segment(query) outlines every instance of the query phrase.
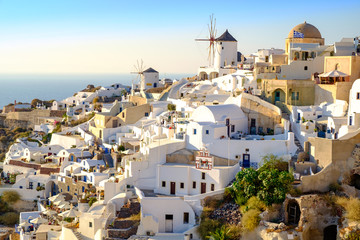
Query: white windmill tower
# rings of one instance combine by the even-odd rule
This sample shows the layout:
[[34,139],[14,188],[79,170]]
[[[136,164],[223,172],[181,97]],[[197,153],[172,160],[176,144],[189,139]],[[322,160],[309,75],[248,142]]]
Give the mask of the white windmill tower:
[[131,72],[131,74],[137,74],[135,78],[132,79],[131,94],[132,95],[134,95],[134,92],[138,90],[140,90],[141,81],[143,72],[145,67],[142,58],[139,62],[139,59],[134,66],[135,70],[135,72]]
[[[133,89],[139,89],[140,91],[144,91],[151,88],[155,88],[158,87],[159,83],[159,72],[150,67],[145,70],[145,65],[144,67],[143,62],[141,59],[141,62],[137,61],[137,65],[135,65],[136,72],[132,72],[133,74],[137,74],[137,84],[132,84],[134,85]],[[140,79],[140,84],[139,82]]]
[[209,42],[208,53],[209,68],[214,66],[215,50],[216,32],[217,34],[216,25],[216,20],[212,14],[210,17],[210,24],[208,24],[208,28],[209,34],[208,38],[200,39],[195,39],[195,41],[205,41]]

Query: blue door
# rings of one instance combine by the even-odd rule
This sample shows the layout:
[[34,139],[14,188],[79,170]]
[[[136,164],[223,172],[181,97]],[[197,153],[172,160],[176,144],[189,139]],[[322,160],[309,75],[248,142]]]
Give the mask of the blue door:
[[276,91],[275,94],[275,101],[280,101],[280,91]]
[[243,167],[245,168],[249,168],[250,166],[250,154],[243,154]]
[[318,137],[321,138],[325,138],[326,136],[325,132],[323,131],[319,131],[318,133]]
[[88,181],[87,180],[87,176],[84,176],[84,182]]

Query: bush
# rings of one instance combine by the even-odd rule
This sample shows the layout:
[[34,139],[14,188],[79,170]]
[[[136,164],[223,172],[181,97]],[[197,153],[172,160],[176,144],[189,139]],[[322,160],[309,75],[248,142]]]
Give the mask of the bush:
[[342,191],[343,189],[341,185],[339,183],[335,182],[333,184],[332,182],[329,186],[329,191],[337,192],[338,191]]
[[276,156],[272,154],[269,154],[261,158],[263,163],[261,168],[259,169],[260,171],[268,169],[277,169],[280,171],[288,171],[288,162],[284,161],[284,159],[280,157]]
[[66,217],[62,220],[70,223],[73,221],[73,218]]
[[15,225],[17,223],[18,223],[19,218],[19,214],[14,212],[8,212],[0,216],[0,222],[6,225],[10,225],[8,226]]
[[266,208],[266,207],[265,203],[260,200],[259,198],[254,196],[255,197],[251,197],[246,203],[247,204],[241,207],[241,211],[243,214],[252,209],[259,210],[261,212],[265,210]]
[[220,222],[216,220],[203,217],[203,215],[202,214],[202,219],[198,228],[197,229],[198,232],[201,237],[201,239],[206,239],[209,235],[210,232],[214,231],[214,229],[220,228],[221,224]]
[[97,200],[98,199],[94,197],[90,197],[92,198],[89,198],[89,202],[88,203],[90,207],[94,204],[92,203],[95,203]]
[[207,238],[214,240],[227,240],[234,239],[234,237],[231,231],[231,228],[227,227],[226,225],[222,225],[221,227],[214,230],[210,232],[210,236],[207,236]]
[[4,191],[2,195],[2,200],[8,203],[14,203],[18,201],[19,199],[20,201],[20,196],[16,191],[10,190],[8,191]]
[[176,105],[172,104],[168,104],[167,107],[169,111],[175,111],[176,109]]
[[302,193],[301,189],[293,187],[291,189],[290,187],[289,194],[293,197],[298,197],[302,195]]
[[243,213],[242,222],[242,226],[243,226],[245,230],[251,231],[255,229],[259,224],[260,220],[260,215],[259,217],[260,211],[255,209],[251,209],[244,214]]
[[122,145],[121,144],[118,148],[118,151],[125,151],[125,147]]
[[340,197],[336,199],[336,203],[344,208],[346,212],[345,217],[353,221],[360,221],[360,199],[356,198],[352,198],[348,199],[344,197]]

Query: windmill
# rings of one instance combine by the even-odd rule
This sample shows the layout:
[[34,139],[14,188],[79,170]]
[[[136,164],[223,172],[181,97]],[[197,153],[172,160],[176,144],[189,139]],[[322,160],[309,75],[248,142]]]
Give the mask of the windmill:
[[210,52],[208,54],[209,66],[213,66],[214,62],[215,52],[215,44],[217,31],[216,28],[216,18],[215,20],[214,15],[213,13],[210,17],[210,22],[208,25],[209,37],[204,39],[195,39],[195,41],[208,41],[209,43],[208,51]]
[[[137,75],[135,80],[137,85],[139,83],[141,79],[141,75],[143,74],[145,67],[145,66],[142,59],[139,61],[138,59],[135,65],[134,66],[135,72],[131,72],[131,74],[137,74]],[[134,89],[134,77],[132,80],[132,92]]]

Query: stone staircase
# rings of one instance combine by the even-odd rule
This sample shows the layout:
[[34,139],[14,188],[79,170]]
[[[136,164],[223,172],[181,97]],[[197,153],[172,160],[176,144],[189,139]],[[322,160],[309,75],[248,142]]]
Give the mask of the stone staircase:
[[127,239],[133,235],[136,235],[139,223],[140,223],[140,219],[133,218],[135,217],[130,218],[131,216],[138,215],[140,212],[140,204],[136,198],[132,198],[134,199],[129,199],[127,203],[122,207],[120,211],[117,212],[117,218],[113,223],[111,227],[110,225],[107,229],[107,235],[106,240],[118,240]]
[[75,235],[77,240],[83,240],[83,239],[80,233],[79,232],[73,231],[74,232],[74,236]]

